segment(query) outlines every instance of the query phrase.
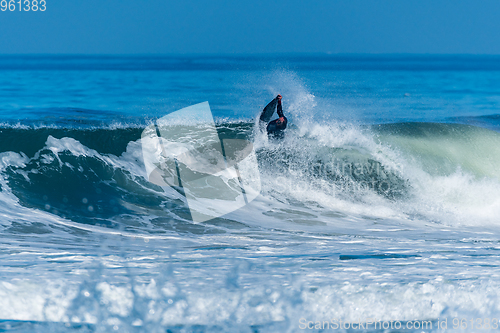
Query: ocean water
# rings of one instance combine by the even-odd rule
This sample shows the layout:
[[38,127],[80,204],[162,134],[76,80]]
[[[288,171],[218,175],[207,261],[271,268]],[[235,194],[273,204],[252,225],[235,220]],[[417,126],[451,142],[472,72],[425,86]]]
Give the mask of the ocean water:
[[[273,56],[96,57],[62,56],[0,56],[0,331],[12,332],[398,332],[499,331],[500,312],[500,57],[484,56]],[[142,153],[141,135],[145,128],[171,112],[208,100],[221,138],[253,141],[261,186],[260,195],[244,207],[226,215],[200,223],[193,222],[185,198],[177,191],[168,191],[149,182]],[[283,95],[284,112],[290,124],[283,141],[270,141],[254,125],[261,109],[279,93]],[[202,134],[209,124],[180,124],[186,141],[204,141]]]

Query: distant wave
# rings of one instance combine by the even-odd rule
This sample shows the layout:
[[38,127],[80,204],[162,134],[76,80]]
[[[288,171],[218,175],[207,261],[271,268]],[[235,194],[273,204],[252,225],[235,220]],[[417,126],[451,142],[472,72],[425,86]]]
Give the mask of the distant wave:
[[257,70],[274,65],[303,70],[426,70],[500,70],[499,56],[493,55],[352,55],[323,54],[307,55],[288,55],[273,54],[269,55],[219,55],[201,56],[197,55],[169,56],[111,56],[43,55],[30,56],[30,55],[17,56],[4,55],[0,56],[0,70],[33,70],[37,69],[50,70],[164,70],[172,71],[221,70]]

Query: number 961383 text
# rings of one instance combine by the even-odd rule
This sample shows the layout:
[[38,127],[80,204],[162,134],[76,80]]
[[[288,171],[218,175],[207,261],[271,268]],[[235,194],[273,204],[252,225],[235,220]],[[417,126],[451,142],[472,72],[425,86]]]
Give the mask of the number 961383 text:
[[19,11],[46,11],[46,0],[0,0],[0,7],[1,11],[12,11],[10,12]]

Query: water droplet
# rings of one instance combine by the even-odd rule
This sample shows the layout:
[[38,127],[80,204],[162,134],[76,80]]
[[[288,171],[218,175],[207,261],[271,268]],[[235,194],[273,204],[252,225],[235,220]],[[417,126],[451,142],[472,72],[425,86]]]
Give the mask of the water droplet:
[[82,203],[86,204],[87,202],[88,204],[88,199],[87,198],[83,198],[82,201]]

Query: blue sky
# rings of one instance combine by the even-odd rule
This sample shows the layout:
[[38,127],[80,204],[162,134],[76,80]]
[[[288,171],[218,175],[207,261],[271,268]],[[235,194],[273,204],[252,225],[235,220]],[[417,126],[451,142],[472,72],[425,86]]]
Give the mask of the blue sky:
[[232,0],[47,0],[46,12],[0,12],[0,54],[60,53],[73,54],[182,54],[301,53],[373,53],[500,54],[500,0],[465,1],[461,0],[327,0],[300,1],[294,0]]

